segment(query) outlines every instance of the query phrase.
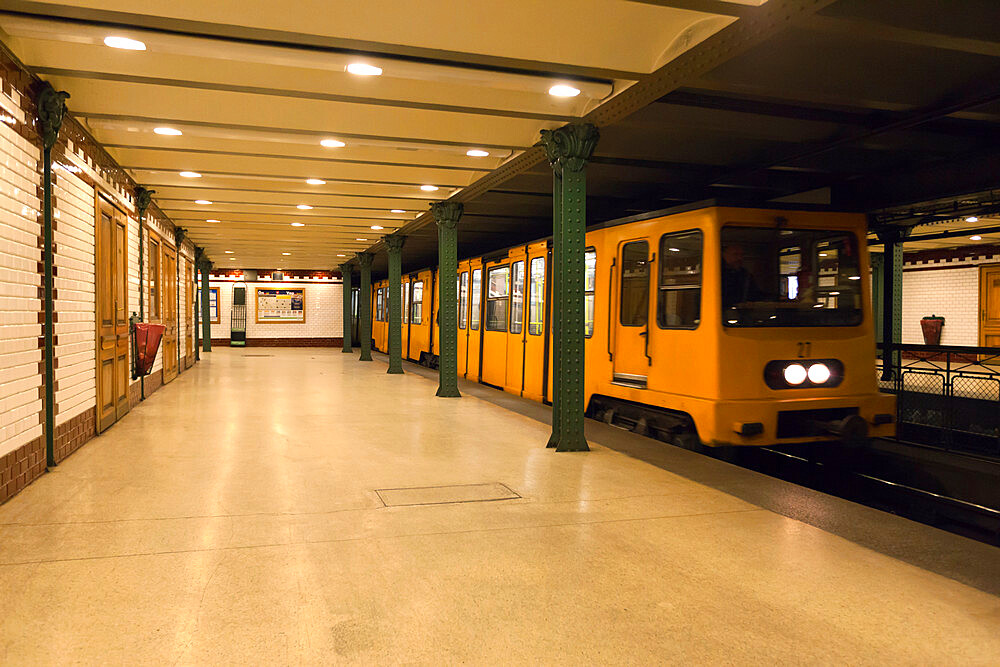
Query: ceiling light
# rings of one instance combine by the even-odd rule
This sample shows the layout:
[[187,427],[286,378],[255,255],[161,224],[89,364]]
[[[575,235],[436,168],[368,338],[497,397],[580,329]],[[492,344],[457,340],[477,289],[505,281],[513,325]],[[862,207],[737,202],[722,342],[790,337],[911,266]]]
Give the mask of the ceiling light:
[[485,157],[489,156],[489,152],[479,149],[471,149],[467,151],[466,155],[472,157]]
[[380,225],[372,225],[370,228],[375,231],[380,231],[384,229],[384,227]]
[[356,238],[356,241],[365,242],[369,240],[366,238]]
[[229,259],[230,261],[234,261],[237,259],[234,257],[230,257]]
[[372,65],[364,63],[351,63],[346,67],[346,71],[352,74],[363,76],[376,76],[381,75],[383,71],[382,68]]
[[300,222],[293,222],[289,224],[294,227],[301,227],[305,226],[305,224]]
[[119,36],[109,36],[104,39],[104,45],[114,48],[120,49],[142,51],[146,50],[146,46],[143,42]]
[[184,133],[177,129],[169,127],[157,127],[153,130],[155,134],[169,136],[180,136]]
[[306,183],[312,185],[322,185],[326,184],[326,181],[319,179],[315,178],[311,178],[306,180]]
[[439,190],[440,189],[436,186],[432,185],[421,185],[420,188],[422,191],[431,192]]
[[296,208],[300,210],[310,210],[314,208],[310,205],[304,204],[298,204]]
[[203,199],[198,199],[200,200],[195,200],[194,204],[195,203],[199,205],[211,205],[213,202]]
[[982,240],[982,236],[978,235],[974,235],[969,237],[969,240],[974,241],[980,241]]
[[323,147],[334,148],[343,147],[346,145],[344,142],[334,139],[323,139],[320,143]]
[[979,218],[976,216],[970,216],[965,219],[966,222],[971,223],[975,223],[979,221]]
[[346,255],[344,254],[338,254],[335,256],[340,257],[346,257]]
[[287,252],[282,252],[281,254],[284,256],[290,256],[291,253]]
[[390,213],[398,214],[402,214],[405,213],[405,210],[401,209],[394,209],[390,210]]
[[234,251],[230,250],[225,250],[224,252],[227,254],[234,254]]
[[556,97],[562,97],[566,98],[570,97],[574,97],[580,94],[580,89],[564,84],[556,84],[549,88],[549,94]]
[[181,177],[190,178],[200,178],[201,174],[196,172],[190,171],[182,171],[178,173]]
[[218,223],[221,222],[217,219],[206,219],[206,222],[209,223]]

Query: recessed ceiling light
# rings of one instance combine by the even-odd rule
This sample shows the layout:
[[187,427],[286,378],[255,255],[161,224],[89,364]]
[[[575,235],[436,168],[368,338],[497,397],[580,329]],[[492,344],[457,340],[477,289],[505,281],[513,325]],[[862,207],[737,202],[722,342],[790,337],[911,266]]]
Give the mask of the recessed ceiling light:
[[302,210],[310,210],[314,208],[310,205],[304,204],[300,204],[295,208]]
[[380,225],[373,225],[372,224],[371,229],[375,231],[380,231],[384,229],[384,227]]
[[343,147],[346,145],[344,142],[334,139],[323,139],[320,143],[323,147],[334,148]]
[[361,76],[377,76],[382,74],[383,70],[379,67],[365,63],[351,63],[346,67],[346,71],[353,74]]
[[177,129],[169,127],[156,127],[153,132],[159,135],[172,136],[181,136],[183,132]]
[[549,94],[556,97],[562,97],[566,98],[570,97],[574,97],[580,94],[580,90],[572,86],[564,84],[556,84],[549,88]]
[[227,254],[234,254],[234,251],[230,250],[225,250],[224,252]]
[[479,149],[471,149],[467,151],[466,155],[472,157],[485,157],[489,156],[489,152]]
[[190,178],[200,178],[201,174],[196,172],[190,171],[182,171],[178,173],[181,177]]
[[284,256],[290,256],[291,253],[287,252],[282,252],[281,254]]
[[306,180],[306,183],[312,185],[322,185],[326,184],[326,181],[319,179],[315,178],[311,178]]
[[974,235],[969,237],[969,240],[974,241],[980,241],[982,240],[982,236],[978,235]]
[[405,213],[405,210],[401,209],[394,209],[390,210],[390,213],[398,214],[402,214]]
[[305,223],[297,222],[293,222],[289,224],[294,227],[301,227],[305,226]]
[[369,240],[366,238],[356,238],[356,241],[359,241],[364,242]]
[[975,223],[979,221],[979,218],[976,216],[970,216],[965,219],[965,221],[971,223]]
[[436,186],[432,185],[421,185],[420,188],[422,191],[431,192],[439,190],[440,189]]
[[211,205],[213,202],[203,199],[198,199],[200,200],[195,200],[194,204],[195,203],[199,205]]
[[142,51],[146,50],[146,46],[143,42],[120,36],[109,36],[104,39],[104,45],[114,48],[120,49]]
[[346,255],[344,254],[338,254],[335,256],[340,257],[346,257]]
[[221,222],[217,219],[206,219],[206,222],[209,223],[218,223]]
[[229,259],[230,261],[234,261],[237,259],[234,257],[230,257]]

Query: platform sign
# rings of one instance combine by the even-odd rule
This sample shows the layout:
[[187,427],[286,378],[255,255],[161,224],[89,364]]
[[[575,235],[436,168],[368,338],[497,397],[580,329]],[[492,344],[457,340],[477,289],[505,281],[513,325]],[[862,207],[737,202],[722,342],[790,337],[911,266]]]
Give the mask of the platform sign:
[[305,323],[305,288],[284,288],[278,289],[257,287],[255,291],[256,313],[256,323]]
[[[219,301],[219,287],[209,287],[209,300],[210,322],[212,324],[220,324]],[[200,309],[202,291],[199,285],[197,293],[197,304],[199,304],[199,313],[201,312]]]

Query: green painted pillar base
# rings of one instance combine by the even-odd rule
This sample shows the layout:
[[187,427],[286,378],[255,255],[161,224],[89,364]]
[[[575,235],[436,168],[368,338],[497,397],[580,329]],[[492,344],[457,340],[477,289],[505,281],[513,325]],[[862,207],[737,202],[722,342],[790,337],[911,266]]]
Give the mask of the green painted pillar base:
[[431,208],[438,230],[439,270],[439,304],[438,315],[440,327],[439,342],[439,386],[436,393],[437,397],[462,397],[458,387],[457,358],[458,314],[457,295],[457,226],[463,211],[463,204],[456,202],[445,202],[432,203]]
[[383,239],[386,244],[388,252],[389,313],[388,336],[388,352],[389,360],[387,374],[402,374],[402,337],[401,333],[402,321],[401,272],[401,250],[406,238],[392,233]]
[[343,306],[343,330],[342,353],[349,354],[353,353],[352,346],[352,310],[351,306],[352,296],[352,267],[350,263],[344,263],[339,266],[342,276]]
[[357,254],[357,260],[360,270],[359,315],[359,332],[361,353],[358,361],[372,361],[371,350],[371,275],[371,268],[374,256],[369,253],[363,252]]
[[585,298],[586,164],[592,155],[599,137],[597,128],[590,124],[571,124],[553,131],[542,131],[542,142],[555,172],[561,179],[560,192],[555,193],[562,204],[554,203],[553,238],[553,432],[548,443],[559,452],[589,450],[584,431],[585,421],[584,386],[585,354]]

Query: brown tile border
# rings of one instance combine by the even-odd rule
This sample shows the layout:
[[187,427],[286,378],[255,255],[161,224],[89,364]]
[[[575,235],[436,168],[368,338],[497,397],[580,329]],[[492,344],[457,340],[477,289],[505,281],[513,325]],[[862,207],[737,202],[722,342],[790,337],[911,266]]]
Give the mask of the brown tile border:
[[43,435],[0,457],[0,503],[4,502],[27,486],[46,471],[45,437]]
[[62,424],[56,426],[54,437],[54,455],[57,463],[62,461],[78,449],[90,439],[96,435],[96,406],[91,408]]

